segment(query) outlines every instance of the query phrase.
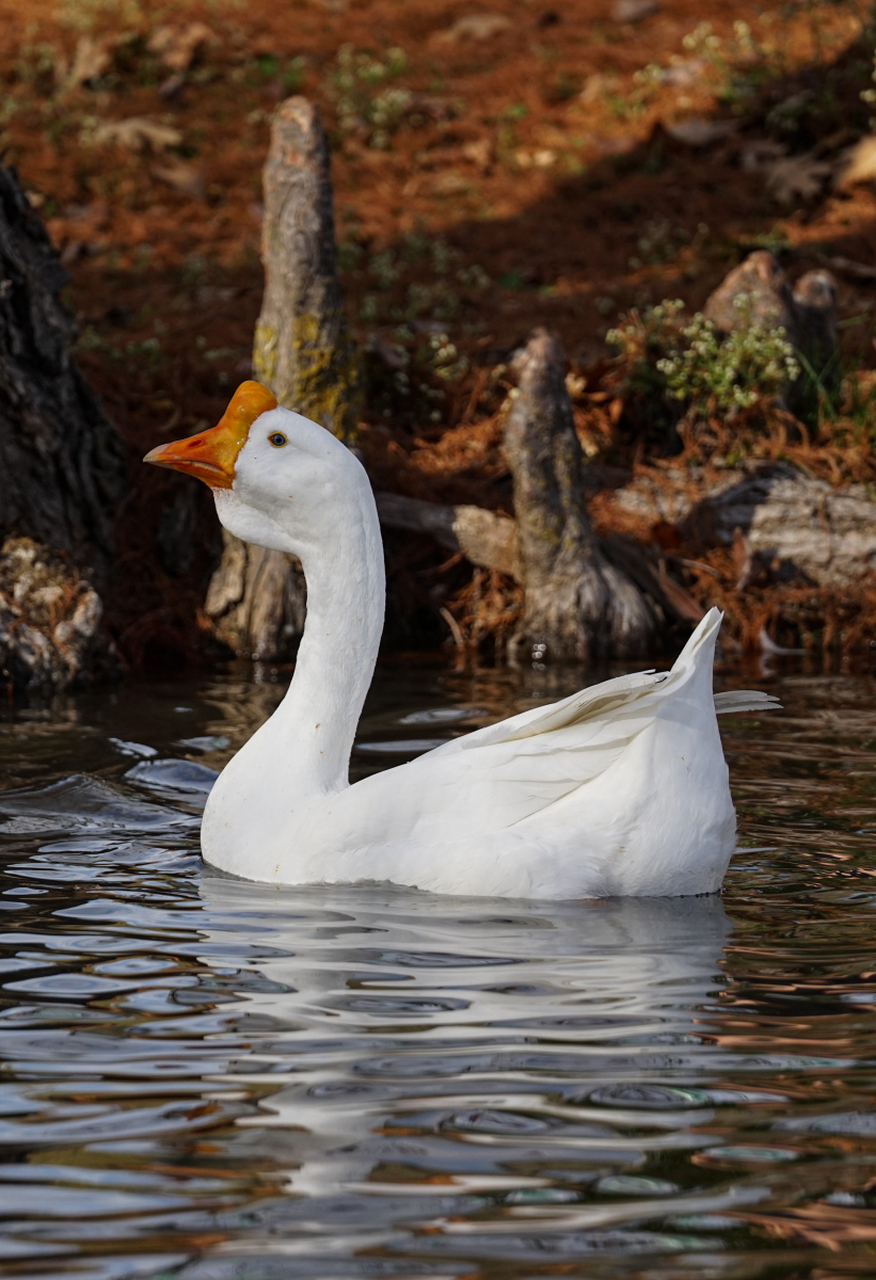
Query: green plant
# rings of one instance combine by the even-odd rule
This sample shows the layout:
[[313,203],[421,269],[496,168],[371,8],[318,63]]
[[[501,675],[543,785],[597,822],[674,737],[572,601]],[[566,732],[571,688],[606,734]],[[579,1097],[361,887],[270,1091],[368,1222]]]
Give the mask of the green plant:
[[399,244],[366,256],[363,250],[347,242],[341,259],[343,267],[369,279],[370,289],[360,304],[359,318],[368,329],[389,321],[396,323],[421,319],[446,323],[458,315],[465,296],[479,293],[489,286],[491,279],[480,264],[460,265],[461,253],[441,237],[415,232],[404,237]]
[[786,70],[781,52],[770,42],[758,40],[748,23],[738,19],[733,25],[733,37],[723,38],[715,34],[709,21],[702,22],[683,38],[682,44],[687,51],[702,59],[710,68],[715,78],[719,81],[718,98],[728,106],[740,105],[754,93],[768,77]]
[[357,50],[350,44],[345,44],[338,51],[335,70],[329,76],[329,90],[335,101],[338,125],[343,134],[360,133],[374,148],[385,149],[390,145],[392,136],[403,121],[415,98],[409,90],[393,86],[380,89],[385,83],[401,74],[406,69],[407,61],[404,51],[398,48],[390,48],[382,58],[376,58],[370,52]]
[[744,295],[735,301],[744,321],[729,334],[723,335],[700,312],[686,319],[681,301],[666,300],[642,313],[631,312],[622,327],[609,331],[607,341],[620,349],[627,364],[627,387],[634,393],[655,396],[700,414],[711,412],[730,414],[753,405],[759,398],[777,395],[801,374],[796,354],[783,328],[771,328],[750,319],[750,300]]
[[285,93],[290,94],[297,92],[301,85],[306,69],[305,59],[298,55],[284,60],[272,54],[263,54],[256,57],[250,69],[249,78],[253,84],[263,84],[277,81]]
[[396,327],[389,341],[384,336],[372,338],[369,347],[369,403],[372,410],[385,418],[403,422],[415,427],[427,422],[438,423],[446,414],[447,390],[468,372],[469,362],[459,351],[446,332],[435,327],[427,329],[421,324],[404,324]]

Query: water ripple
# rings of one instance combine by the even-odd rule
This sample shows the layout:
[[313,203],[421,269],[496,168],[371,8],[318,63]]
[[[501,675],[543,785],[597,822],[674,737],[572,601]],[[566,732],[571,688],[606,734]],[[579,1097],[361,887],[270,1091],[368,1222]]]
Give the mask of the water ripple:
[[[728,719],[726,741],[741,814],[741,844],[723,899],[558,904],[487,902],[376,888],[279,891],[205,871],[197,855],[197,815],[218,767],[277,701],[275,686],[157,687],[116,702],[85,697],[37,714],[8,708],[0,742],[3,931],[0,939],[0,1269],[102,1280],[315,1280],[579,1277],[804,1276],[870,1273],[876,1238],[876,1047],[872,942],[876,913],[875,691],[868,675],[821,679],[794,672],[772,681],[789,710],[770,721]],[[410,731],[451,734],[566,691],[528,684],[540,676],[414,674],[391,677],[365,721],[367,741],[355,768],[370,768],[433,744]]]

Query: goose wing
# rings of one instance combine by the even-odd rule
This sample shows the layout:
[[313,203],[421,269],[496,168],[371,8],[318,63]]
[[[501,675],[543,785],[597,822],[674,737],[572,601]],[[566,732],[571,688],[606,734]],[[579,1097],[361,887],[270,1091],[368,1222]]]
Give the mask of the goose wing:
[[457,739],[411,763],[412,781],[419,773],[425,785],[437,787],[436,804],[450,804],[453,792],[453,808],[488,830],[521,821],[603,774],[659,714],[672,714],[669,703],[678,697],[687,703],[687,712],[707,725],[714,713],[764,711],[780,706],[776,697],[745,689],[711,695],[714,646],[723,616],[713,608],[700,623],[670,671],[644,671],[618,677],[577,692],[555,703],[530,710]]
[[[705,730],[703,741],[718,746],[711,687],[714,645],[722,615],[714,608],[701,622],[670,671],[645,671],[616,678],[583,690],[550,705],[532,709],[452,741],[399,768],[369,777],[351,790],[369,798],[368,811],[385,838],[433,840],[462,824],[469,835],[491,835],[534,816],[606,773],[641,733],[662,716]],[[776,701],[766,696],[745,691],[721,696],[721,710],[765,709]]]
[[[713,609],[702,622],[669,672],[646,671],[618,677],[576,693],[556,703],[528,711],[453,741],[402,767],[422,800],[418,824],[445,821],[449,810],[464,815],[467,824],[488,833],[526,819],[603,774],[675,697],[682,696],[706,663],[710,694],[712,653],[722,614]],[[714,714],[707,701],[701,714]]]

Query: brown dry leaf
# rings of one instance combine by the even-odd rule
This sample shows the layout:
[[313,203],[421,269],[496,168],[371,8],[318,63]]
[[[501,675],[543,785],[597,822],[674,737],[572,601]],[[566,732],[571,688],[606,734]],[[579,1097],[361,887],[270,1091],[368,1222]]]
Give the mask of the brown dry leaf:
[[656,71],[655,75],[659,83],[680,88],[687,88],[699,84],[707,67],[706,63],[700,58],[682,58],[678,55],[674,55],[670,60],[670,65]]
[[457,19],[450,28],[433,33],[428,43],[436,45],[462,43],[472,41],[485,41],[511,28],[513,24],[508,17],[498,14],[483,13],[466,15]]
[[817,196],[833,167],[827,162],[814,159],[810,152],[778,160],[765,166],[767,188],[778,202],[789,206],[798,200],[810,200]]
[[201,22],[192,22],[181,26],[163,25],[157,29],[150,38],[147,46],[150,51],[158,55],[163,64],[172,71],[180,72],[188,69],[197,53],[206,42],[214,37],[211,29]]
[[116,144],[133,151],[142,151],[148,146],[157,150],[164,149],[179,145],[182,141],[182,134],[178,129],[144,117],[130,117],[124,120],[106,123],[97,127],[90,139],[94,145]]
[[598,72],[587,77],[586,81],[579,95],[580,102],[589,103],[598,101],[603,95],[616,92],[620,83],[620,77],[615,73],[606,73]]
[[483,170],[487,170],[491,166],[493,158],[493,146],[491,138],[481,138],[462,145],[462,153],[463,157]]
[[106,200],[97,200],[89,205],[68,205],[61,216],[54,217],[46,220],[46,228],[55,247],[63,250],[76,243],[81,247],[94,240],[99,231],[105,226],[109,211],[109,206]]
[[863,138],[841,156],[834,184],[838,191],[850,190],[855,184],[876,180],[876,136],[869,135]]
[[656,13],[660,7],[658,0],[614,0],[610,13],[611,19],[618,23],[636,23]]
[[166,166],[157,166],[152,169],[153,176],[183,194],[198,199],[203,198],[205,191],[204,178],[199,169],[180,161]]
[[81,36],[77,43],[71,68],[65,82],[67,88],[75,88],[102,75],[110,66],[115,39],[93,39],[88,36]]
[[470,180],[460,173],[453,170],[447,170],[436,175],[430,182],[430,190],[437,195],[450,195],[461,194],[470,190],[471,186]]
[[557,159],[557,153],[549,148],[539,148],[532,150],[525,148],[518,148],[514,153],[514,160],[519,168],[524,169],[533,167],[544,169],[551,168]]
[[696,148],[708,146],[727,138],[739,129],[741,122],[734,120],[710,120],[698,118],[691,118],[684,121],[672,123],[664,123],[664,130],[675,140]]

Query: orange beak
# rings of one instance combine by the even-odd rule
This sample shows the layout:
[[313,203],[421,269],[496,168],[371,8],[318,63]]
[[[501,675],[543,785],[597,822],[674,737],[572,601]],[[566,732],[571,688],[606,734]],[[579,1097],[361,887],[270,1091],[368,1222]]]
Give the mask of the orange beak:
[[246,381],[238,388],[219,423],[213,428],[189,438],[159,446],[143,457],[145,462],[178,470],[195,476],[212,488],[231,489],[234,479],[236,461],[254,421],[262,414],[277,407],[277,399],[265,387],[253,381]]

